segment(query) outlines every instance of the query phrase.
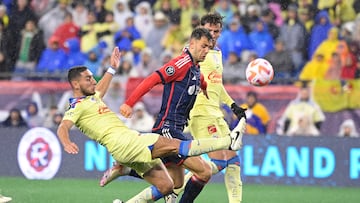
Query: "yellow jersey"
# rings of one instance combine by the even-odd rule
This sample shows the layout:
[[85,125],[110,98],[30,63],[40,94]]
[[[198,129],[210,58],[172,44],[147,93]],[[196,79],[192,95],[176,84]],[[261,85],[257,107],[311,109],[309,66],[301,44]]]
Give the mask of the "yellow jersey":
[[202,116],[225,117],[220,107],[220,104],[224,103],[230,106],[234,101],[229,95],[225,89],[223,82],[222,76],[223,72],[222,55],[221,51],[217,49],[214,49],[209,51],[204,61],[200,63],[200,71],[204,76],[204,78],[207,83],[207,91],[209,99],[203,94],[198,94],[193,108],[190,113],[190,118],[194,116]]

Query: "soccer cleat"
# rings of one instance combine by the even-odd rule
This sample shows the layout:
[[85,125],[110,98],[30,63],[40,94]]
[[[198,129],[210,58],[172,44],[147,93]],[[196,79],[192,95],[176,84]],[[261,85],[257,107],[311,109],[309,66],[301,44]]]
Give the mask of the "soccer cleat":
[[165,196],[164,197],[165,203],[176,203],[176,202],[178,195],[173,192],[172,193]]
[[112,167],[106,171],[104,173],[100,181],[100,186],[103,187],[109,183],[113,180],[121,176],[128,175],[131,169],[128,167],[121,165],[120,163],[114,162]]
[[13,199],[11,197],[7,197],[0,194],[0,203],[6,203],[11,201]]
[[235,151],[240,149],[242,145],[242,137],[245,131],[246,127],[246,120],[245,118],[241,118],[239,122],[235,128],[231,131],[230,135],[231,139],[231,143],[229,149]]

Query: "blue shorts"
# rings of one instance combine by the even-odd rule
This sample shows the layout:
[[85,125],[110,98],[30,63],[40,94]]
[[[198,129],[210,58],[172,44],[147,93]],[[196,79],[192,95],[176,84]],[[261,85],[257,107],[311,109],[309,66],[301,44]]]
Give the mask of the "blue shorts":
[[[182,130],[171,127],[167,127],[165,126],[153,132],[156,133],[160,134],[160,135],[171,139],[174,138],[182,140],[192,140],[192,138],[191,137],[184,134]],[[168,163],[173,163],[177,165],[182,165],[182,164],[187,157],[177,154],[179,155],[170,156],[161,158],[161,159],[165,165],[170,164]]]

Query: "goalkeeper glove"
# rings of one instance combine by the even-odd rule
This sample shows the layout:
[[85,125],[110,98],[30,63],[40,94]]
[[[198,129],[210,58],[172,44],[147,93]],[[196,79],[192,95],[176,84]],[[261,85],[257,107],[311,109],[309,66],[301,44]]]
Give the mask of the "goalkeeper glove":
[[232,103],[231,105],[231,109],[236,116],[237,116],[240,121],[241,118],[245,118],[246,120],[246,116],[245,112],[247,109],[242,108],[237,105],[236,103]]

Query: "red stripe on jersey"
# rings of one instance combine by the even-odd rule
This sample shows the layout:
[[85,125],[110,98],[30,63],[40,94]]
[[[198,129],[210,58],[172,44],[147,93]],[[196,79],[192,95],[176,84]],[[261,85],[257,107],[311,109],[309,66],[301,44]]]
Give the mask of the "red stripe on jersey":
[[163,117],[162,117],[161,121],[157,127],[153,128],[153,131],[160,129],[162,124],[163,124],[163,122],[167,116],[170,108],[170,106],[172,99],[174,93],[175,83],[172,83],[171,85],[171,89],[168,100],[166,108],[166,110]]
[[175,63],[175,64],[179,69],[187,63],[191,61],[191,59],[189,55],[186,55],[186,56]]

